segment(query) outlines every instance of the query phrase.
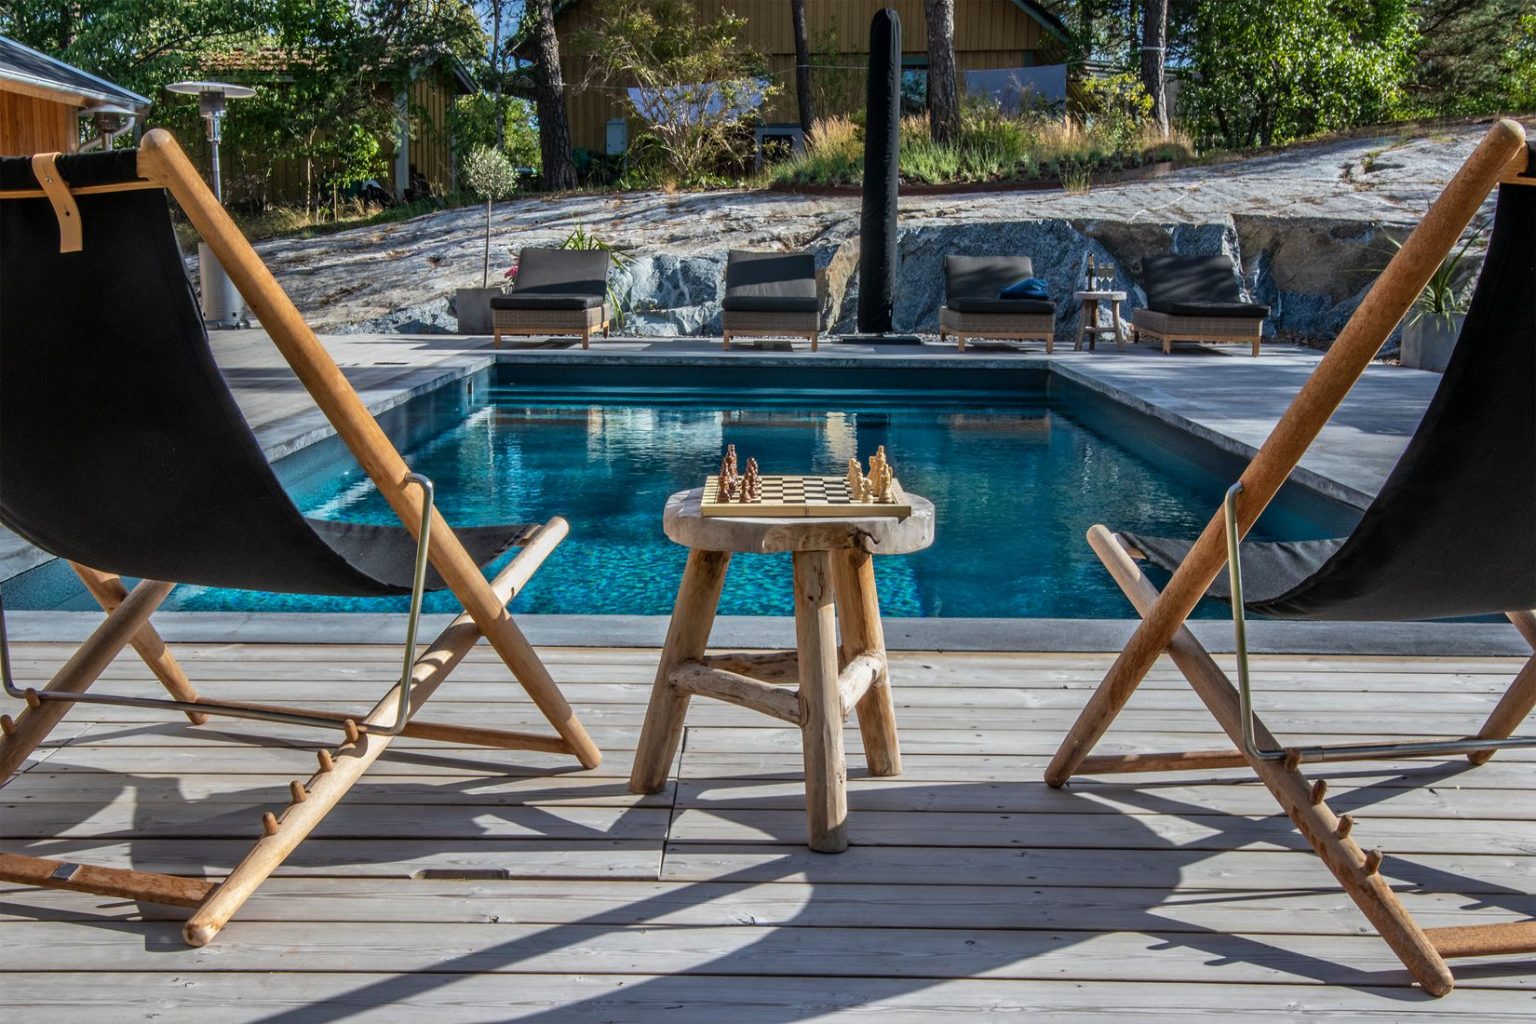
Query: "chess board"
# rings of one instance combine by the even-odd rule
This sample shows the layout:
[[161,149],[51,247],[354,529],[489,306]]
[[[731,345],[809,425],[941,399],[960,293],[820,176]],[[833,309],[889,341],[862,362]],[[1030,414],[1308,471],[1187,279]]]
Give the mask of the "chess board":
[[707,517],[750,517],[783,518],[838,517],[848,518],[886,516],[903,519],[911,515],[912,510],[898,481],[892,481],[893,502],[855,502],[850,499],[846,477],[832,476],[762,475],[762,498],[754,502],[736,502],[720,500],[717,475],[709,475],[705,483],[701,505],[701,515]]

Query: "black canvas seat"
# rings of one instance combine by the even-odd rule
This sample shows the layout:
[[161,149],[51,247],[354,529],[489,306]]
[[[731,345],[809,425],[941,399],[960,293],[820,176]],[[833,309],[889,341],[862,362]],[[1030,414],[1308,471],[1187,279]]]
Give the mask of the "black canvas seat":
[[[1536,303],[1536,154],[1517,121],[1496,121],[1381,273],[1194,542],[1089,528],[1087,541],[1142,619],[1057,749],[1044,775],[1049,786],[1062,787],[1078,775],[1249,769],[1422,988],[1435,995],[1450,993],[1455,981],[1447,959],[1536,953],[1536,917],[1424,928],[1403,905],[1393,886],[1421,883],[1422,872],[1361,845],[1352,818],[1329,807],[1326,767],[1329,763],[1463,755],[1475,767],[1507,747],[1536,748],[1536,736],[1515,733],[1536,708],[1536,653],[1526,659],[1474,731],[1448,737],[1365,739],[1309,743],[1283,742],[1258,715],[1247,641],[1247,613],[1299,619],[1415,620],[1502,612],[1528,647],[1536,652]],[[1462,332],[1436,393],[1392,472],[1347,538],[1251,544],[1244,537],[1457,244],[1495,186],[1498,200],[1491,240]],[[1093,753],[1155,663],[1167,656],[1231,742],[1233,748]],[[1230,599],[1236,682],[1186,623],[1206,595]],[[1363,692],[1357,709],[1310,712],[1332,725],[1313,732],[1372,733],[1372,699]],[[1136,562],[1143,555],[1173,571],[1161,590]],[[1427,769],[1427,779],[1444,780],[1449,764]],[[1402,694],[1375,694],[1375,708]]]
[[[1409,620],[1497,613],[1536,606],[1536,374],[1536,188],[1502,185],[1489,249],[1459,339],[1431,403],[1395,468],[1348,538],[1304,542],[1244,543],[1242,550],[1245,608],[1258,614],[1299,619]],[[1191,545],[1186,541],[1127,533],[1126,539],[1156,562],[1171,569],[1183,561]],[[1226,577],[1218,576],[1208,594],[1229,597]]]
[[[46,200],[7,202],[0,214],[0,313],[4,327],[0,353],[0,523],[51,554],[120,575],[262,591],[364,597],[409,593],[417,542],[402,526],[310,520],[299,513],[279,482],[216,365],[161,192],[140,190],[78,197],[88,242],[81,253],[63,253],[36,240],[58,234],[53,212]],[[132,163],[116,153],[61,158],[60,170],[98,184],[137,178]],[[528,524],[461,529],[460,536],[479,565],[492,561],[530,531]],[[0,163],[7,183],[32,175],[25,158]],[[81,501],[82,494],[112,495],[109,501]],[[433,571],[427,585],[441,589],[443,580]]]
[[[455,530],[436,509],[432,482],[409,469],[330,356],[168,133],[147,132],[140,150],[0,160],[0,523],[68,563],[107,617],[45,685],[23,690],[15,684],[0,620],[0,675],[18,713],[0,718],[0,782],[9,779],[68,712],[83,702],[183,713],[195,726],[216,715],[327,729],[332,735],[291,785],[288,808],[260,816],[260,839],[220,882],[113,866],[83,865],[0,851],[0,879],[192,907],[182,933],[190,944],[205,945],[321,822],[398,734],[458,744],[565,754],[592,768],[602,756],[505,607],[567,534],[565,520]],[[368,597],[411,593],[399,674],[371,710],[359,713],[203,698],[149,620],[177,582],[289,593]],[[167,191],[210,246],[290,368],[394,514],[395,524],[308,519],[296,507],[272,469],[213,357],[171,221]],[[416,714],[479,639],[485,639],[553,728],[553,734],[419,721]],[[87,691],[115,657],[130,646],[173,699]],[[465,609],[428,647],[416,650],[421,592],[449,588]],[[521,549],[488,581],[481,569],[514,546]],[[122,577],[140,578],[130,592]]]

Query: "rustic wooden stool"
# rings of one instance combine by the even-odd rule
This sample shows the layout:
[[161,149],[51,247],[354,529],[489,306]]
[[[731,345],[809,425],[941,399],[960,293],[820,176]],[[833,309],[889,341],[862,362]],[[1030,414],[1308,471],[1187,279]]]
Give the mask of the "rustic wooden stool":
[[[1078,327],[1074,347],[1074,351],[1081,351],[1086,335],[1089,351],[1093,351],[1099,334],[1110,334],[1115,339],[1117,350],[1123,351],[1125,346],[1125,335],[1119,310],[1120,303],[1127,298],[1127,292],[1110,290],[1074,291],[1074,297],[1081,305]],[[1111,312],[1112,325],[1108,327],[1100,326],[1097,321],[1100,302],[1107,304]]]
[[[705,518],[700,515],[701,489],[676,493],[667,502],[663,525],[668,538],[690,548],[637,750],[629,788],[636,793],[656,792],[664,787],[679,743],[690,697],[698,694],[746,707],[800,726],[802,735],[810,849],[833,854],[847,849],[843,722],[856,708],[870,773],[880,777],[900,774],[901,762],[871,555],[917,552],[933,543],[934,511],[931,502],[909,492],[905,495],[914,512],[908,518]],[[797,651],[708,655],[704,654],[731,555],[735,553],[792,552]],[[778,684],[799,682],[798,692]]]

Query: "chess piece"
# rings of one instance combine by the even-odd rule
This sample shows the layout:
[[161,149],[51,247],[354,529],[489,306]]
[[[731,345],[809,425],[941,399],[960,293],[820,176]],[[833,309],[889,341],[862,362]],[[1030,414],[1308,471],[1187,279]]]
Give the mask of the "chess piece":
[[761,501],[762,486],[758,465],[755,458],[749,457],[746,464],[746,469],[741,481],[739,503],[745,503]]
[[857,458],[848,459],[847,484],[850,502],[862,502],[867,500],[866,487],[866,482]]
[[894,503],[893,476],[883,445],[880,445],[875,455],[871,457],[867,485],[871,500],[883,503]]
[[718,497],[728,500],[735,498],[740,482],[740,478],[737,472],[737,458],[734,445],[729,445],[725,456],[722,461],[718,476]]

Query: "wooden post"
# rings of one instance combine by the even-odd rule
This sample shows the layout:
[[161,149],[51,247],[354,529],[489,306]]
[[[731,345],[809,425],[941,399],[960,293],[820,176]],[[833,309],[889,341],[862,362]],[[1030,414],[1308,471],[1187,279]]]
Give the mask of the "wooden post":
[[[1305,839],[1425,990],[1437,996],[1450,992],[1455,981],[1441,956],[1351,835],[1352,818],[1335,816],[1324,799],[1326,789],[1314,789],[1297,769],[1280,762],[1254,757],[1243,752],[1245,761],[1274,796]],[[1185,625],[1180,625],[1170,640],[1168,654],[1235,745],[1243,746],[1239,695],[1229,679]],[[1089,530],[1088,541],[1138,611],[1144,615],[1158,605],[1158,593],[1114,535],[1100,525]],[[1259,747],[1272,748],[1279,746],[1272,734],[1255,718],[1255,738]]]
[[[88,689],[141,628],[176,584],[145,579],[117,606],[51,679],[43,692],[79,693]],[[67,701],[44,700],[28,706],[15,720],[13,728],[0,737],[0,781],[7,780],[75,704]]]
[[872,556],[863,550],[838,551],[832,558],[844,665],[865,652],[877,656],[882,666],[874,681],[856,705],[868,769],[875,776],[898,776],[902,769],[888,661],[878,603]]
[[808,824],[808,844],[812,850],[829,853],[843,852],[847,847],[846,765],[842,737],[843,724],[838,689],[838,656],[831,557],[827,550],[793,552],[794,598],[799,665],[803,755]]
[[[168,132],[157,128],[144,135],[138,159],[139,174],[168,188],[220,262],[304,386],[413,537],[421,530],[421,488],[405,480],[410,470],[341,371]],[[430,560],[482,633],[585,768],[597,767],[602,756],[527,640],[442,515],[434,509],[430,543]]]
[[[1508,119],[1496,122],[1389,263],[1241,476],[1243,491],[1236,502],[1239,533],[1245,535],[1424,287],[1525,141],[1521,125]],[[1064,785],[1109,726],[1226,563],[1225,514],[1219,508],[1149,610],[1060,746],[1044,778],[1053,788]]]
[[[199,699],[197,692],[174,657],[150,622],[146,621],[130,641],[131,646],[175,700],[194,702]],[[97,570],[71,561],[71,567],[103,609],[110,614],[127,596],[127,591],[119,576]],[[209,716],[196,712],[186,712],[187,717],[192,724],[199,725],[207,722]]]
[[691,549],[678,593],[637,748],[629,784],[630,792],[651,793],[664,788],[681,737],[690,696],[688,691],[671,685],[671,674],[683,662],[698,658],[704,653],[731,555],[727,552]]

